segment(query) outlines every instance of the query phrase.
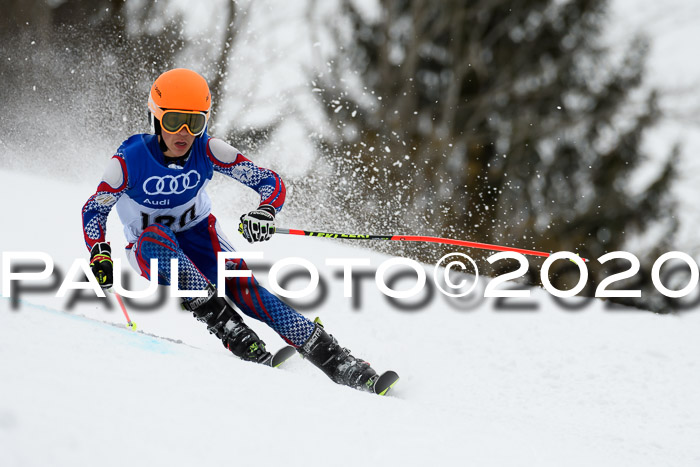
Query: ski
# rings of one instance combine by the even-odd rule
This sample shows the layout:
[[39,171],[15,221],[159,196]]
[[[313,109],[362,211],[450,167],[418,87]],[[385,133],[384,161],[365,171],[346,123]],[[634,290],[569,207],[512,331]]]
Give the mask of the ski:
[[278,367],[289,359],[296,354],[296,349],[292,346],[288,345],[283,347],[274,354],[271,359],[268,360],[267,364],[274,368]]
[[389,391],[396,383],[399,379],[398,374],[394,371],[389,370],[383,373],[377,378],[372,386],[372,389],[374,393],[382,396],[386,395]]

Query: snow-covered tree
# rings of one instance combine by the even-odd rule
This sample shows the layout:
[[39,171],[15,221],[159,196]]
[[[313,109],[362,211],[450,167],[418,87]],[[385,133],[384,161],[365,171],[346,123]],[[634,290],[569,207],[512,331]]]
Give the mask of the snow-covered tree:
[[606,0],[523,0],[515,2],[446,1],[437,3],[426,0],[365,3],[343,1],[344,20],[336,23],[337,52],[315,80],[328,114],[338,129],[334,136],[323,140],[324,151],[354,188],[342,194],[344,206],[355,203],[365,217],[387,216],[387,228],[415,229],[425,232],[550,251],[572,250],[591,258],[626,247],[630,235],[650,235],[654,226],[656,248],[647,257],[655,257],[667,246],[676,225],[672,203],[666,195],[674,172],[675,150],[651,181],[640,187],[633,175],[645,158],[640,146],[644,133],[659,116],[655,94],[639,92],[647,47],[643,38],[634,38],[623,57],[614,58],[600,39],[606,24]]

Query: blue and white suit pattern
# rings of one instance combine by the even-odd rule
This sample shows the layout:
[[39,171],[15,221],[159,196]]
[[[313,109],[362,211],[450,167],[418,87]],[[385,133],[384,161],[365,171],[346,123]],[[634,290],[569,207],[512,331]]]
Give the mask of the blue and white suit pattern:
[[[285,198],[284,184],[278,175],[271,170],[258,167],[223,141],[205,135],[196,138],[184,166],[167,166],[156,136],[140,134],[132,136],[123,143],[113,157],[95,194],[89,198],[83,208],[83,227],[86,246],[90,249],[95,243],[105,241],[107,216],[115,204],[128,242],[127,255],[135,269],[145,277],[150,278],[150,258],[158,258],[158,279],[161,284],[170,285],[170,258],[178,258],[178,288],[189,290],[202,290],[216,281],[216,264],[218,251],[233,251],[232,247],[219,228],[215,218],[211,213],[211,202],[205,190],[215,171],[222,173],[256,190],[260,195],[260,204],[270,204],[278,211],[282,208]],[[226,294],[246,315],[264,322],[274,329],[286,342],[298,347],[311,335],[314,324],[261,286],[252,278],[230,278],[226,280]],[[248,269],[242,260],[226,262],[227,269]]]

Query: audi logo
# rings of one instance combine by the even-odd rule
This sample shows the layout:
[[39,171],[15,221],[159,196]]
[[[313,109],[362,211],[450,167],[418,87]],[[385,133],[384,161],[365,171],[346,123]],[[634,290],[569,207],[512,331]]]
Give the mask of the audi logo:
[[200,175],[196,170],[192,170],[185,174],[181,174],[176,176],[168,175],[161,177],[157,176],[153,176],[149,178],[144,182],[143,187],[144,192],[149,195],[157,195],[182,194],[187,190],[192,189],[198,186],[201,179]]

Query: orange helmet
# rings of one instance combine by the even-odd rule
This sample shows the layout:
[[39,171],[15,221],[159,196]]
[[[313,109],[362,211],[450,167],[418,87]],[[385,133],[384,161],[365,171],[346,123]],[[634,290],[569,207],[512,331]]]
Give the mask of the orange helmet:
[[211,107],[211,95],[206,81],[200,74],[188,69],[178,68],[167,71],[159,76],[154,82],[151,88],[148,103],[151,122],[157,134],[161,129],[171,133],[176,133],[184,127],[193,135],[198,136],[203,133],[209,118]]

